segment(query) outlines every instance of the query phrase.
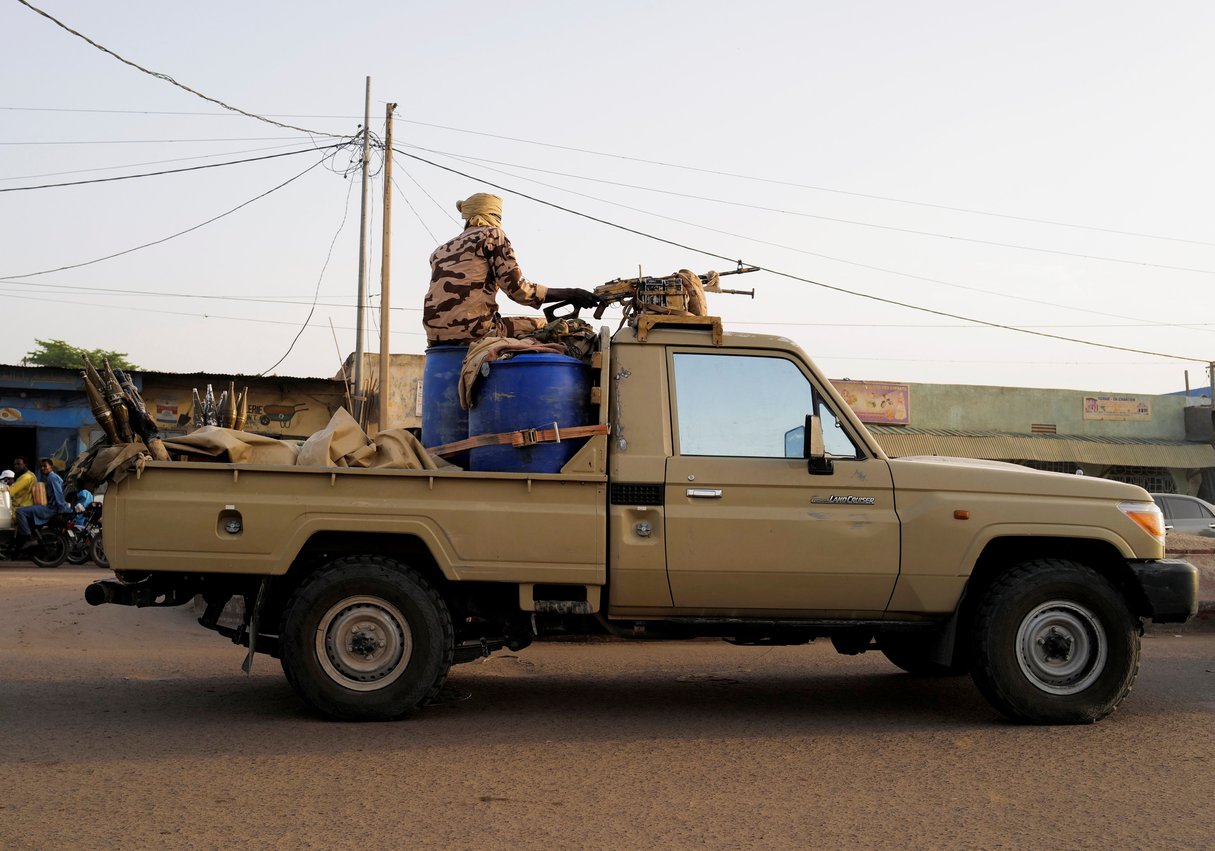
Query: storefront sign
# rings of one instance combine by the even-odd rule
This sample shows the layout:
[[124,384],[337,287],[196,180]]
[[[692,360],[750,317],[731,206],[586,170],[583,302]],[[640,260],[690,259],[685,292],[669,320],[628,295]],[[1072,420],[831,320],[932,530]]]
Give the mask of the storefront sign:
[[1152,419],[1151,406],[1150,401],[1132,396],[1100,395],[1098,396],[1085,396],[1083,402],[1083,419],[1088,420],[1127,421],[1146,421]]
[[906,425],[910,423],[910,387],[906,384],[848,381],[833,381],[832,383],[848,404],[863,422]]

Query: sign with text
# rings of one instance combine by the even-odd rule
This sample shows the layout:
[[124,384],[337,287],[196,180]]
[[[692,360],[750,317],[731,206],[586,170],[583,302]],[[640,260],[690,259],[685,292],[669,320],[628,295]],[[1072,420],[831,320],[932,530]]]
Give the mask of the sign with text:
[[1088,420],[1129,421],[1144,421],[1152,419],[1151,404],[1148,400],[1132,396],[1110,395],[1098,395],[1094,396],[1085,396],[1083,400],[1083,419]]
[[906,425],[910,423],[910,386],[905,384],[853,381],[840,380],[831,382],[863,422]]

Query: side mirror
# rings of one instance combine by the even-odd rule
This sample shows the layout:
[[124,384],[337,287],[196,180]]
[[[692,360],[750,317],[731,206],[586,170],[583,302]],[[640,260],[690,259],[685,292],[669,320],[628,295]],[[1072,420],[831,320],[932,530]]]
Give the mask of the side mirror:
[[807,470],[812,475],[830,475],[834,473],[833,461],[826,457],[821,420],[816,416],[810,414],[805,417],[804,435],[805,439],[803,456],[807,459]]

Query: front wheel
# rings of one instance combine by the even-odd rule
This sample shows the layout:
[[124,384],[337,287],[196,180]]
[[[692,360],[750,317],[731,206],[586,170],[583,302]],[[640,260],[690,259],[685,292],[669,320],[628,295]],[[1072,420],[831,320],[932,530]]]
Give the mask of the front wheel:
[[453,625],[445,602],[424,578],[391,558],[357,556],[333,561],[305,580],[290,598],[284,612],[280,637],[283,669],[292,686],[302,698],[323,715],[340,720],[393,720],[409,715],[438,692],[446,678],[454,653]]
[[1140,647],[1139,625],[1120,593],[1107,578],[1085,566],[1065,560],[1037,560],[1020,565],[996,581],[984,595],[976,618],[971,671],[977,686],[993,706],[1015,721],[1043,724],[1090,724],[1112,713],[1130,691],[1138,671]]
[[81,538],[71,538],[67,546],[66,559],[70,564],[77,565],[82,565],[89,561],[90,557],[90,542]]

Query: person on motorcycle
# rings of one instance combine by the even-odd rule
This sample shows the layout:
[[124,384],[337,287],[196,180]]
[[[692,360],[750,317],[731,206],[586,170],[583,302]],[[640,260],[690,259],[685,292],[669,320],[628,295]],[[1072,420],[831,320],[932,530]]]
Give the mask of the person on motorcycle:
[[73,522],[78,529],[83,529],[87,521],[86,512],[89,507],[94,501],[94,497],[90,491],[82,488],[77,493],[75,499],[75,504],[71,507],[74,513]]
[[16,509],[33,505],[33,486],[38,479],[28,467],[26,458],[22,456],[15,456],[13,463],[13,468],[15,480],[9,484],[10,494],[13,508]]
[[18,528],[18,538],[22,540],[21,549],[33,548],[37,542],[34,534],[37,527],[44,524],[57,515],[67,513],[71,510],[64,497],[62,479],[55,471],[50,458],[43,458],[40,462],[40,469],[43,475],[47,490],[47,505],[30,505],[15,510]]

